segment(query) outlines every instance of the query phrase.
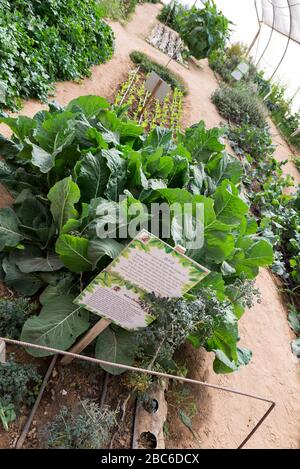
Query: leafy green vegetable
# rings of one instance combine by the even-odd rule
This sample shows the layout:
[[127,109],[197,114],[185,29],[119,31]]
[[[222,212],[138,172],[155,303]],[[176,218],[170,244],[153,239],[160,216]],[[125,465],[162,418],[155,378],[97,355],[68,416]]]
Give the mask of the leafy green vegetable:
[[[89,327],[89,313],[82,308],[73,304],[74,297],[69,295],[65,296],[59,296],[51,298],[47,302],[42,308],[39,316],[33,316],[27,320],[22,331],[21,340],[39,345],[52,347],[63,350],[67,350],[81,334],[85,332]],[[36,349],[31,349],[30,354],[37,357],[49,356],[49,352]]]
[[266,127],[266,112],[259,98],[251,92],[245,87],[236,86],[232,88],[228,86],[223,86],[214,92],[212,99],[220,114],[231,122],[240,125],[249,124],[261,128]]
[[75,204],[79,201],[80,197],[80,191],[77,185],[73,182],[70,176],[56,183],[51,189],[48,194],[48,198],[51,203],[50,209],[55,223],[57,227],[59,232],[61,232],[63,227],[67,222],[71,218],[77,218],[78,214],[75,208]]
[[191,54],[197,59],[202,59],[210,56],[213,51],[224,49],[226,41],[229,39],[230,33],[229,27],[231,22],[218,10],[216,5],[213,0],[205,0],[203,8],[198,9],[194,6],[190,10],[186,10],[179,18],[179,32],[181,37],[187,46]]
[[[22,98],[35,97],[45,101],[53,90],[53,83],[60,80],[72,80],[90,75],[91,66],[101,63],[109,59],[112,55],[114,38],[112,30],[102,19],[102,10],[98,1],[72,0],[45,0],[41,2],[33,0],[2,0],[0,14],[0,43],[2,54],[1,59],[0,82],[4,90],[4,99],[0,102],[0,107],[7,107],[14,110],[20,106]],[[46,172],[51,165],[51,157],[44,158],[46,149],[35,148],[35,161],[37,165],[43,164],[41,170]],[[23,136],[26,125],[32,122],[29,118],[22,117]],[[19,131],[18,137],[22,138]]]
[[[120,329],[113,329],[110,327],[104,330],[99,336],[97,340],[95,352],[97,358],[102,360],[128,365],[132,365],[135,355],[135,349],[130,332]],[[117,375],[123,373],[125,370],[108,365],[102,365],[102,368],[112,374]]]
[[[195,225],[197,204],[204,204],[204,243],[202,247],[188,250],[187,254],[210,270],[211,274],[202,284],[213,290],[207,302],[213,310],[215,300],[229,304],[228,320],[211,324],[209,313],[205,316],[209,323],[200,333],[191,335],[191,342],[199,347],[200,343],[216,353],[215,371],[222,372],[236,369],[243,357],[237,348],[237,320],[243,313],[246,302],[235,294],[237,288],[245,296],[243,285],[257,275],[259,267],[272,263],[272,247],[266,237],[257,238],[257,224],[249,216],[249,206],[239,192],[243,166],[226,152],[222,138],[224,129],[206,129],[203,121],[194,125],[175,139],[170,129],[156,127],[148,134],[137,124],[121,116],[110,107],[104,98],[92,96],[83,96],[74,100],[64,109],[52,104],[48,111],[41,111],[31,119],[10,119],[5,122],[15,131],[11,141],[1,138],[4,163],[0,167],[1,181],[15,194],[14,208],[0,210],[0,273],[5,283],[22,295],[40,294],[41,313],[27,320],[23,329],[22,338],[30,342],[67,350],[90,326],[87,312],[73,304],[73,299],[123,248],[129,240],[121,233],[135,219],[131,209],[139,209],[139,223],[146,223],[150,219],[145,210],[154,202],[172,204],[190,204],[189,226]],[[133,335],[112,328],[102,334],[97,344],[97,356],[133,363]],[[175,212],[171,210],[171,232],[165,240],[169,243],[187,245],[187,236],[180,231]],[[37,157],[37,147],[43,150]],[[105,338],[109,346],[102,347]],[[35,355],[48,353],[31,351]]]

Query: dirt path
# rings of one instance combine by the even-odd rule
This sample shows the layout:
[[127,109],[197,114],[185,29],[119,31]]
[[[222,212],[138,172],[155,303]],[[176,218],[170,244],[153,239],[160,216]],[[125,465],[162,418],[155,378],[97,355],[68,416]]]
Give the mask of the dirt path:
[[[210,382],[238,388],[246,392],[254,393],[271,398],[277,403],[276,409],[245,447],[252,448],[297,448],[300,443],[300,380],[299,365],[290,350],[291,333],[286,318],[286,312],[272,276],[267,270],[262,269],[256,283],[262,294],[262,303],[244,314],[240,325],[241,345],[252,348],[253,358],[251,364],[234,374],[226,376],[216,376],[212,370],[212,356],[202,351],[197,351],[187,348],[188,363],[194,363],[190,375]],[[166,64],[167,60],[166,56],[146,43],[144,39],[154,23],[159,5],[146,4],[138,7],[132,21],[125,28],[116,22],[112,25],[116,35],[116,52],[112,60],[106,64],[95,67],[91,78],[83,80],[81,84],[65,82],[57,85],[55,98],[61,105],[82,94],[99,94],[111,99],[117,86],[127,73],[131,65],[128,55],[132,50],[141,50],[162,64]],[[233,396],[215,391],[193,390],[200,414],[194,420],[196,429],[201,437],[201,446],[207,448],[235,448],[261,415],[266,406],[242,397]],[[186,126],[203,119],[209,127],[218,125],[222,120],[210,100],[211,95],[218,85],[213,73],[204,60],[202,70],[194,65],[188,70],[176,63],[172,63],[170,69],[181,75],[190,92],[185,101],[184,122]],[[190,448],[197,445],[186,428],[179,423],[169,439],[169,446]],[[279,146],[276,151],[276,159],[285,159],[290,156],[290,151],[273,126],[272,131]],[[21,113],[31,116],[43,107],[39,102],[27,101]],[[0,205],[5,205],[12,199],[0,188]],[[300,180],[293,164],[289,162],[285,170]],[[7,133],[7,129],[0,125],[0,132]]]

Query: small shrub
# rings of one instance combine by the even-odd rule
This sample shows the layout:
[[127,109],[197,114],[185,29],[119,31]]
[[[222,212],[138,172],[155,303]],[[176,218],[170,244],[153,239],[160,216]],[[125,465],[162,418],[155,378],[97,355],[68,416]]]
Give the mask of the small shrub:
[[267,155],[272,155],[274,151],[275,147],[272,143],[272,139],[267,127],[259,128],[245,124],[239,127],[231,126],[227,127],[226,133],[231,145],[237,154],[241,154],[241,153],[250,155],[254,160],[258,160],[266,158]]
[[165,4],[161,10],[158,16],[158,20],[165,24],[174,30],[178,32],[180,31],[180,19],[185,12],[187,11],[187,7],[184,6],[176,0],[169,3],[170,4]]
[[151,60],[147,55],[141,52],[135,51],[130,54],[131,60],[136,64],[141,66],[141,70],[147,73],[153,71],[155,72],[174,89],[177,88],[186,95],[186,90],[184,86],[179,77],[178,77],[169,70],[164,67],[156,62]]
[[292,137],[292,135],[300,126],[300,111],[292,113],[291,108],[291,101],[286,98],[286,91],[285,87],[277,83],[273,83],[264,77],[264,72],[258,72],[255,77],[255,83],[258,89],[259,94],[264,98],[265,105],[269,110],[273,119],[279,130],[286,140],[298,150],[300,150],[300,133]]
[[29,299],[23,298],[0,298],[0,336],[15,339],[19,339],[21,334],[22,327],[29,316],[36,308],[35,304],[30,303]]
[[11,355],[8,361],[0,364],[0,419],[5,429],[8,430],[8,424],[15,419],[17,411],[18,411],[21,405],[30,406],[34,403],[41,381],[41,377],[34,365],[26,364],[19,364],[15,362],[13,355]]
[[249,70],[247,74],[243,77],[243,81],[250,82],[248,81],[253,81],[256,74],[256,68],[252,62],[246,57],[247,47],[240,43],[236,43],[227,48],[225,51],[221,50],[213,51],[209,58],[209,64],[212,69],[219,74],[226,83],[231,83],[235,81],[231,74],[241,62],[246,62],[249,66]]
[[116,416],[117,412],[111,410],[107,405],[100,408],[98,404],[90,400],[84,400],[79,405],[77,410],[74,414],[64,406],[54,420],[47,425],[42,429],[41,436],[45,447],[49,449],[102,449],[109,441],[112,430],[116,423]]
[[223,86],[214,93],[212,97],[212,101],[216,106],[221,116],[236,124],[240,125],[247,124],[262,128],[266,126],[266,114],[260,99],[255,94],[244,88]]
[[0,364],[0,398],[2,402],[12,402],[16,406],[23,404],[29,406],[33,404],[37,393],[37,389],[41,382],[41,377],[37,370],[36,366],[29,364],[20,364],[15,361],[13,354],[12,354],[7,362]]

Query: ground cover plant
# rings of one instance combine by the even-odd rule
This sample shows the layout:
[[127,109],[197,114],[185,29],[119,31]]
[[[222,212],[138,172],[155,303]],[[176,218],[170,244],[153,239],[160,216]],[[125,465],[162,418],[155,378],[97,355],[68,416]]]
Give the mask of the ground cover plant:
[[[1,138],[0,153],[4,159],[0,166],[0,180],[15,196],[13,207],[0,209],[0,235],[1,277],[6,284],[21,295],[39,297],[41,312],[26,321],[21,336],[23,340],[66,350],[91,326],[89,313],[73,303],[75,297],[123,248],[128,240],[118,239],[118,230],[114,238],[98,238],[97,230],[109,221],[106,214],[118,209],[127,213],[128,224],[131,219],[129,209],[132,203],[149,205],[153,202],[190,203],[192,207],[201,202],[204,206],[204,244],[202,248],[187,251],[187,255],[208,268],[212,272],[201,282],[201,286],[212,289],[217,300],[230,306],[230,313],[224,315],[202,344],[216,355],[214,369],[218,372],[228,372],[238,369],[244,355],[238,352],[238,320],[244,312],[244,295],[242,286],[256,277],[260,266],[272,264],[273,255],[271,244],[265,239],[256,235],[257,225],[250,216],[248,204],[238,195],[243,165],[226,153],[220,129],[207,129],[202,121],[173,138],[171,130],[157,127],[147,134],[141,126],[121,116],[118,109],[114,110],[104,98],[93,96],[84,96],[71,101],[65,109],[52,104],[48,111],[41,111],[32,118],[24,117],[0,119],[14,131],[11,139]],[[103,357],[112,344],[116,349],[115,358],[122,363],[134,363],[133,334],[111,325],[96,343],[96,356]],[[172,212],[170,243],[185,245],[187,240],[179,229],[176,218]],[[48,352],[32,350],[31,354],[45,356]],[[120,206],[118,200],[120,195],[126,195]]]
[[153,97],[143,112],[143,108],[146,101],[150,96],[150,92],[145,89],[145,82],[148,76],[143,73],[137,73],[134,69],[129,75],[127,79],[119,88],[115,101],[116,106],[121,104],[126,106],[125,115],[130,118],[142,124],[147,130],[151,130],[160,125],[164,127],[169,128],[173,131],[174,136],[181,130],[181,123],[183,111],[183,93],[177,88],[167,95],[162,103]]
[[266,113],[260,99],[252,92],[244,87],[238,86],[233,87],[227,86],[223,86],[216,90],[212,97],[212,101],[216,106],[220,114],[229,121],[237,125],[248,124],[261,128],[266,127]]
[[99,2],[95,0],[86,1],[82,0],[66,0],[24,1],[0,0],[0,39],[1,57],[0,61],[1,107],[14,110],[20,107],[22,98],[34,97],[43,100],[47,100],[48,95],[53,89],[53,82],[60,80],[75,80],[90,75],[92,65],[103,63],[111,57],[113,52],[113,34],[111,28],[103,21]]
[[14,339],[18,339],[20,336],[22,328],[25,322],[36,310],[36,304],[31,301],[27,298],[16,298],[13,297],[9,298],[0,298],[0,337],[4,337]]
[[[246,171],[243,180],[246,187],[248,196],[251,202],[251,208],[257,220],[261,234],[271,242],[274,247],[274,261],[271,270],[282,279],[284,290],[290,298],[290,307],[289,322],[295,333],[299,335],[300,331],[299,323],[300,293],[300,199],[299,192],[288,193],[287,189],[294,185],[292,178],[282,176],[282,166],[285,162],[278,164],[273,155],[275,148],[272,144],[272,140],[267,128],[259,129],[245,125],[241,127],[229,127],[227,135],[231,144],[239,157],[243,159]],[[296,356],[299,356],[299,338],[292,343],[292,349]]]
[[58,414],[41,430],[41,438],[44,443],[44,447],[48,449],[100,449],[106,447],[111,437],[111,433],[116,424],[116,418],[117,412],[112,410],[107,406],[100,407],[97,403],[89,399],[85,399],[79,403],[75,413],[71,411],[66,407],[62,408]]

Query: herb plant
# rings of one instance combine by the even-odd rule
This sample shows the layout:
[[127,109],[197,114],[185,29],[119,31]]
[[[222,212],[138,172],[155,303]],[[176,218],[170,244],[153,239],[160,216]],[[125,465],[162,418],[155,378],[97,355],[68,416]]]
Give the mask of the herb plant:
[[36,304],[31,302],[28,298],[0,298],[0,336],[3,337],[15,339],[19,339],[20,337],[22,328],[25,322],[29,317],[36,309]]
[[9,359],[6,363],[0,363],[0,419],[5,429],[8,430],[8,424],[16,418],[16,414],[22,405],[29,406],[33,404],[38,391],[38,388],[41,383],[41,378],[35,366],[27,364],[17,364],[11,354]]
[[74,412],[66,408],[62,408],[55,418],[44,427],[41,432],[41,437],[44,442],[45,449],[100,449],[105,447],[109,441],[113,429],[116,423],[116,418],[117,412],[113,411],[107,406],[102,406],[100,409],[99,404],[87,399],[80,402],[76,411]]

